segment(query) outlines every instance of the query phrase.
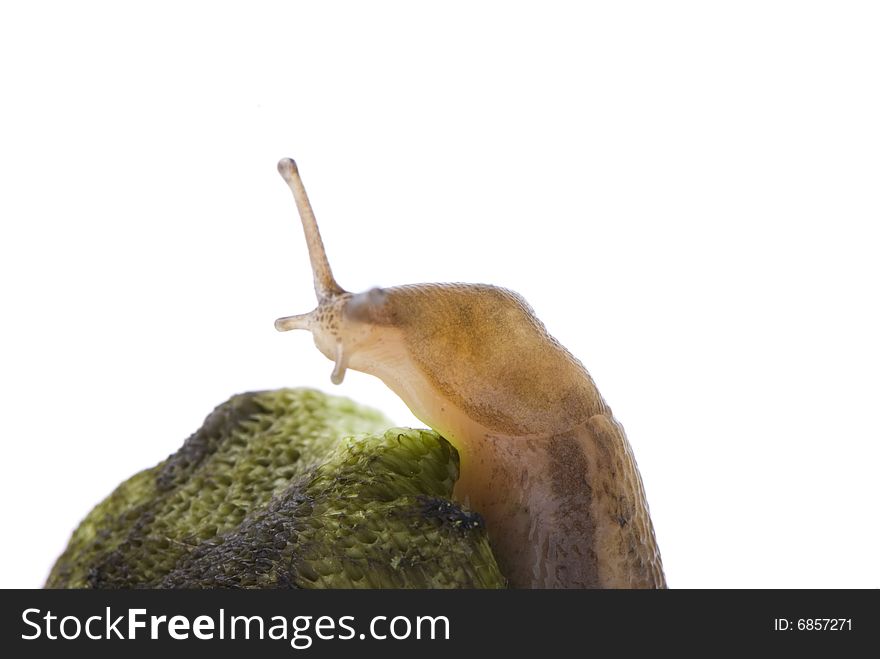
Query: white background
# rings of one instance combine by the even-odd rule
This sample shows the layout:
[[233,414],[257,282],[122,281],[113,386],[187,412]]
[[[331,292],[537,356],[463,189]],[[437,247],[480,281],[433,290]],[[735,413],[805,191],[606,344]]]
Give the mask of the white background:
[[213,407],[238,391],[310,385],[380,407],[401,424],[418,424],[378,380],[351,371],[340,388],[329,383],[331,366],[304,333],[277,334],[273,319],[314,307],[305,247],[290,193],[274,169],[280,156],[297,158],[339,282],[348,288],[448,280],[494,283],[522,292],[554,335],[585,363],[629,435],[643,475],[669,583],[674,587],[880,587],[877,474],[880,419],[877,224],[880,217],[880,15],[871,2],[345,3],[332,2],[154,3],[4,3],[0,15],[0,187],[2,526],[0,586],[39,587],[78,521],[122,480],[174,452]]

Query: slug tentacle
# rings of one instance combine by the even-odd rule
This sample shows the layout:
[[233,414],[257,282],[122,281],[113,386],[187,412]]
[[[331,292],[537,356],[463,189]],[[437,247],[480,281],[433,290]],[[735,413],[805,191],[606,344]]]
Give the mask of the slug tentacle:
[[345,292],[334,279],[320,234],[314,213],[298,171],[295,161],[289,158],[284,158],[278,162],[278,171],[287,183],[293,194],[303,227],[308,248],[313,275],[315,291],[319,301]]
[[331,374],[331,382],[337,385],[342,383],[348,364],[348,360],[343,343],[340,340],[336,345],[335,361],[334,368]]
[[313,312],[278,318],[275,322],[275,328],[279,331],[286,331],[300,329],[307,330],[311,330],[313,314]]

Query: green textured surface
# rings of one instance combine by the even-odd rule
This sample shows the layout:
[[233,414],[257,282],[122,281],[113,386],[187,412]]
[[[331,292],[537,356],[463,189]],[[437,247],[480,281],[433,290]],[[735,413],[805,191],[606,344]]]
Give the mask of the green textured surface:
[[454,448],[433,431],[391,427],[384,415],[346,399],[303,388],[241,394],[218,407],[176,453],[154,468],[142,471],[122,484],[81,522],[47,580],[46,587],[134,588],[139,587],[355,588],[376,587],[503,587],[504,581],[492,556],[481,517],[449,501],[458,472],[458,456]]

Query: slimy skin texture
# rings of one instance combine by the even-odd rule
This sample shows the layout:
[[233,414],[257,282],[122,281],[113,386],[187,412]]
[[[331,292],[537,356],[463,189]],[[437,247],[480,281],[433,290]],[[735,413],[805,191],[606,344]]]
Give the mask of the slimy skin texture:
[[483,515],[499,566],[513,588],[664,588],[666,584],[642,482],[627,438],[583,365],[552,337],[519,294],[495,286],[464,284],[422,284],[370,290],[356,295],[344,291],[333,279],[318,229],[295,164],[287,158],[279,163],[279,170],[292,189],[302,219],[313,269],[318,306],[313,312],[276,320],[277,330],[309,329],[319,350],[335,363],[331,381],[340,384],[348,367],[377,376],[402,399],[418,418],[450,441],[461,455],[461,476],[455,487],[455,497]]

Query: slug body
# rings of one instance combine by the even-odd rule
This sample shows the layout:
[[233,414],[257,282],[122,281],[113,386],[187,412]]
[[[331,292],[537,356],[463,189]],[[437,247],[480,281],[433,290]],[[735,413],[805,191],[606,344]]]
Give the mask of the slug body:
[[319,350],[335,363],[331,380],[340,384],[348,367],[378,377],[404,401],[415,416],[449,440],[461,455],[461,476],[455,487],[455,497],[483,515],[498,564],[513,588],[665,588],[665,581],[642,483],[628,441],[583,365],[552,337],[519,294],[495,286],[463,284],[426,284],[374,289],[356,295],[345,291],[333,279],[313,214],[293,160],[281,160],[279,170],[293,191],[306,234],[319,306],[311,313],[277,319],[277,330],[309,329]]

